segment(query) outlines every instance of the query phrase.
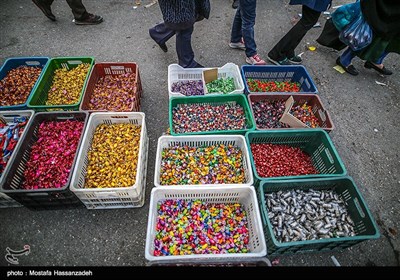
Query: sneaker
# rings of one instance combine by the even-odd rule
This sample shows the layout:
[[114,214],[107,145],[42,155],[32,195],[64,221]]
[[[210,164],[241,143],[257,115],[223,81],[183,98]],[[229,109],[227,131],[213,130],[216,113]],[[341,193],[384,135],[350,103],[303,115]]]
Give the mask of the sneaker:
[[256,54],[250,57],[246,57],[246,61],[248,64],[255,65],[266,65],[266,62],[260,58],[258,54]]
[[103,18],[100,16],[92,14],[89,13],[87,17],[81,20],[79,20],[75,19],[74,22],[76,25],[91,25],[98,24],[102,22],[103,22]]
[[293,64],[301,64],[302,62],[302,58],[300,56],[296,55],[291,58],[288,58],[288,61]]
[[290,61],[286,58],[280,61],[275,60],[274,61],[271,57],[267,56],[267,59],[272,63],[276,65],[291,65]]
[[56,19],[53,13],[52,13],[50,5],[46,5],[40,1],[38,0],[32,0],[33,3],[43,12],[46,17],[53,21],[56,21]]
[[245,46],[243,38],[242,37],[241,41],[237,42],[236,43],[232,42],[229,43],[229,47],[230,47],[234,49],[246,50],[246,46]]

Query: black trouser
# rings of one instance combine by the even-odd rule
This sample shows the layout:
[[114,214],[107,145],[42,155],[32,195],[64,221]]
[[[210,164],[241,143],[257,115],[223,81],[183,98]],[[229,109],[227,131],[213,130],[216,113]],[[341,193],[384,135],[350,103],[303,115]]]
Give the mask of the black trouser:
[[[73,15],[76,20],[80,20],[85,19],[88,15],[86,9],[82,3],[82,0],[66,0],[72,11]],[[39,0],[46,5],[51,6],[51,4],[55,1],[53,0]]]
[[302,8],[302,17],[290,30],[273,48],[268,55],[271,59],[278,61],[284,60],[286,58],[292,58],[295,54],[295,49],[299,44],[308,31],[316,24],[318,20],[321,13],[303,5]]
[[191,38],[193,31],[194,27],[193,25],[186,29],[182,30],[173,30],[169,28],[162,22],[149,29],[149,33],[151,37],[156,43],[160,44],[164,44],[172,37],[176,34],[176,50],[179,62],[179,65],[185,68],[189,68],[196,67],[198,63],[194,60],[194,54],[191,43]]

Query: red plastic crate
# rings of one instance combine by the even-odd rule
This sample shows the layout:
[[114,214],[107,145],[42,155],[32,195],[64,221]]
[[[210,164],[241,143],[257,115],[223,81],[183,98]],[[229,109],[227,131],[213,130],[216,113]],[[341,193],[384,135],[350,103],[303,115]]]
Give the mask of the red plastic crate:
[[91,71],[89,79],[85,89],[82,101],[80,107],[80,111],[99,112],[104,112],[107,110],[89,110],[89,103],[94,90],[96,84],[99,79],[106,76],[110,75],[114,77],[122,74],[131,73],[136,73],[136,89],[133,95],[133,99],[132,105],[129,112],[140,112],[140,100],[142,93],[142,86],[138,66],[135,62],[124,62],[120,63],[116,62],[104,62],[102,63],[95,63]]

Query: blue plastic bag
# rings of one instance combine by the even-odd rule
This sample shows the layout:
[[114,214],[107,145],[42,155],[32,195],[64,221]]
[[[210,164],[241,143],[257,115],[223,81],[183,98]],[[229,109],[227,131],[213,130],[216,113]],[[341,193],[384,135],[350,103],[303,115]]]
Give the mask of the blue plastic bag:
[[348,46],[354,51],[357,51],[362,49],[369,45],[372,41],[372,30],[361,14],[360,13],[359,17],[349,24],[341,31],[339,35],[339,39]]

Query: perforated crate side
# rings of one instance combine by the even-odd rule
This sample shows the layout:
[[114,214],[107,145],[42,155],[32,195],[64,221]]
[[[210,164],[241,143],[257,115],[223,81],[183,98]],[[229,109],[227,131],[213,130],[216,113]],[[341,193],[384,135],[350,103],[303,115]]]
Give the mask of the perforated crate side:
[[[234,78],[235,90],[227,94],[240,94],[244,92],[244,86],[239,67],[235,64],[231,63],[228,63],[221,67],[201,68],[183,68],[177,64],[173,64],[169,65],[168,70],[168,84],[169,98],[176,97],[184,97],[186,96],[178,92],[172,92],[172,83],[179,81],[188,81],[193,80],[202,81],[202,74],[204,70],[215,68],[218,68],[218,78],[225,78],[230,77]],[[224,94],[221,92],[219,93],[211,93],[205,95],[207,96],[219,95]]]
[[[145,121],[145,114],[136,112],[135,113],[121,112],[108,112],[106,113],[95,113],[91,114],[79,154],[80,161],[76,165],[72,179],[71,186],[71,190],[80,198],[87,208],[94,209],[118,208],[137,207],[143,206],[143,198],[142,194],[144,191],[147,166],[148,142],[147,131]],[[121,123],[129,123],[141,126],[140,146],[139,150],[136,179],[134,185],[126,188],[112,188],[114,187],[92,189],[84,188],[88,162],[88,153],[96,127],[102,123],[106,124]]]
[[[246,257],[264,257],[267,251],[256,195],[253,187],[249,186],[238,187],[231,185],[228,185],[217,188],[209,187],[187,187],[183,188],[179,187],[153,188],[151,194],[148,219],[148,224],[146,237],[145,254],[146,259],[150,261],[176,260],[205,259],[234,259]],[[199,200],[210,203],[239,203],[244,207],[247,214],[249,234],[249,253],[220,254],[198,254],[188,255],[166,256],[153,256],[154,246],[155,228],[157,217],[157,203],[166,199]]]
[[281,82],[285,81],[292,82],[296,82],[300,83],[300,93],[318,93],[316,86],[308,72],[304,66],[300,65],[281,66],[273,65],[264,65],[258,66],[246,65],[242,65],[241,68],[241,73],[243,80],[245,88],[245,93],[251,93],[248,87],[247,83],[247,79],[259,79],[269,81],[277,81]]
[[[72,175],[72,171],[77,160],[78,151],[83,139],[83,134],[87,121],[88,114],[84,112],[42,112],[34,115],[33,119],[29,126],[25,129],[26,131],[21,140],[21,146],[15,156],[14,160],[10,165],[9,170],[4,178],[3,185],[0,186],[0,190],[28,208],[35,210],[54,209],[74,208],[83,206],[79,199],[70,191],[69,187]],[[61,188],[55,188],[31,190],[21,189],[21,186],[24,180],[24,173],[28,159],[29,161],[32,146],[37,140],[37,136],[40,124],[45,121],[64,121],[67,120],[77,120],[84,123],[82,131],[70,172],[67,183]]]
[[[27,101],[28,107],[38,112],[43,111],[75,111],[79,110],[79,107],[82,100],[83,93],[87,83],[91,69],[94,63],[94,58],[90,57],[59,57],[50,59],[44,72],[34,91],[31,95]],[[79,99],[76,103],[72,104],[60,105],[45,105],[48,98],[48,92],[53,83],[54,73],[55,70],[63,68],[69,70],[76,67],[83,63],[88,63],[90,67],[86,75],[84,83],[80,92]]]
[[[296,179],[319,178],[336,177],[346,175],[347,171],[329,136],[324,130],[315,128],[317,129],[300,129],[283,130],[253,131],[246,133],[246,140],[249,150],[250,159],[253,173],[255,178],[255,186],[258,186],[261,180],[270,180],[283,179],[287,180]],[[294,176],[270,177],[260,177],[256,169],[254,159],[251,150],[251,143],[268,143],[273,144],[286,145],[299,148],[310,156],[314,167],[318,170],[319,174],[314,174]]]
[[[244,135],[247,131],[251,131],[255,129],[255,125],[247,98],[244,94],[231,94],[227,95],[214,95],[182,97],[174,97],[169,100],[169,121],[170,131],[171,135],[175,136],[188,135],[203,135],[226,134],[239,134]],[[230,130],[224,130],[202,131],[196,132],[176,133],[173,126],[173,108],[181,105],[182,104],[197,104],[201,105],[205,104],[210,105],[218,105],[225,104],[240,105],[243,109],[246,121],[246,129]]]
[[329,133],[334,129],[334,125],[331,118],[329,113],[326,109],[321,100],[319,96],[315,94],[309,94],[305,93],[301,94],[293,94],[289,93],[287,94],[283,93],[281,94],[259,93],[252,93],[247,96],[254,123],[256,127],[256,130],[266,131],[273,129],[304,129],[302,128],[262,128],[257,124],[252,104],[252,102],[267,101],[273,101],[282,100],[286,101],[289,97],[293,97],[295,104],[302,104],[307,103],[307,105],[312,107],[312,111],[318,120],[320,127]]
[[[258,189],[258,197],[265,236],[268,248],[268,254],[272,256],[309,252],[317,252],[348,248],[363,241],[380,238],[380,234],[377,225],[364,200],[351,177],[347,176],[342,177],[321,179],[304,179],[285,181],[286,180],[263,181]],[[333,189],[344,201],[349,215],[355,224],[354,229],[357,236],[313,240],[289,242],[280,242],[275,238],[272,225],[268,217],[268,211],[266,205],[265,194],[280,191],[287,191],[293,189],[300,189],[305,190],[312,189],[316,190]]]
[[[237,184],[238,186],[247,185],[253,185],[253,172],[252,174],[249,152],[246,142],[243,136],[239,135],[195,135],[191,136],[161,136],[158,140],[157,150],[156,157],[154,179],[154,186],[163,188],[168,185],[161,185],[160,180],[160,175],[162,156],[162,149],[170,147],[177,145],[185,145],[191,147],[198,147],[216,145],[222,144],[225,145],[232,145],[237,147],[241,149],[243,158],[243,165],[245,176],[245,183],[241,184]],[[201,185],[191,185],[194,186],[208,186],[217,187],[225,185],[223,184],[203,184]],[[183,185],[175,185],[177,186],[184,187]]]
[[96,112],[106,112],[106,110],[89,110],[89,106],[91,97],[95,88],[95,86],[99,79],[110,75],[112,76],[116,76],[124,74],[133,73],[135,74],[135,88],[136,88],[131,97],[133,99],[131,107],[128,111],[133,112],[140,112],[141,96],[143,91],[139,72],[139,68],[137,64],[133,62],[104,62],[102,63],[95,63],[91,70],[88,80],[84,89],[84,91],[81,104],[80,103],[79,109],[83,111]]
[[45,71],[45,70],[50,59],[49,57],[13,57],[6,60],[0,69],[0,81],[8,74],[8,72],[20,66],[25,66],[40,67],[42,70],[34,85],[31,90],[30,94],[27,97],[24,103],[16,105],[4,106],[0,106],[0,110],[23,110],[27,109],[28,101],[30,97],[33,93]]

